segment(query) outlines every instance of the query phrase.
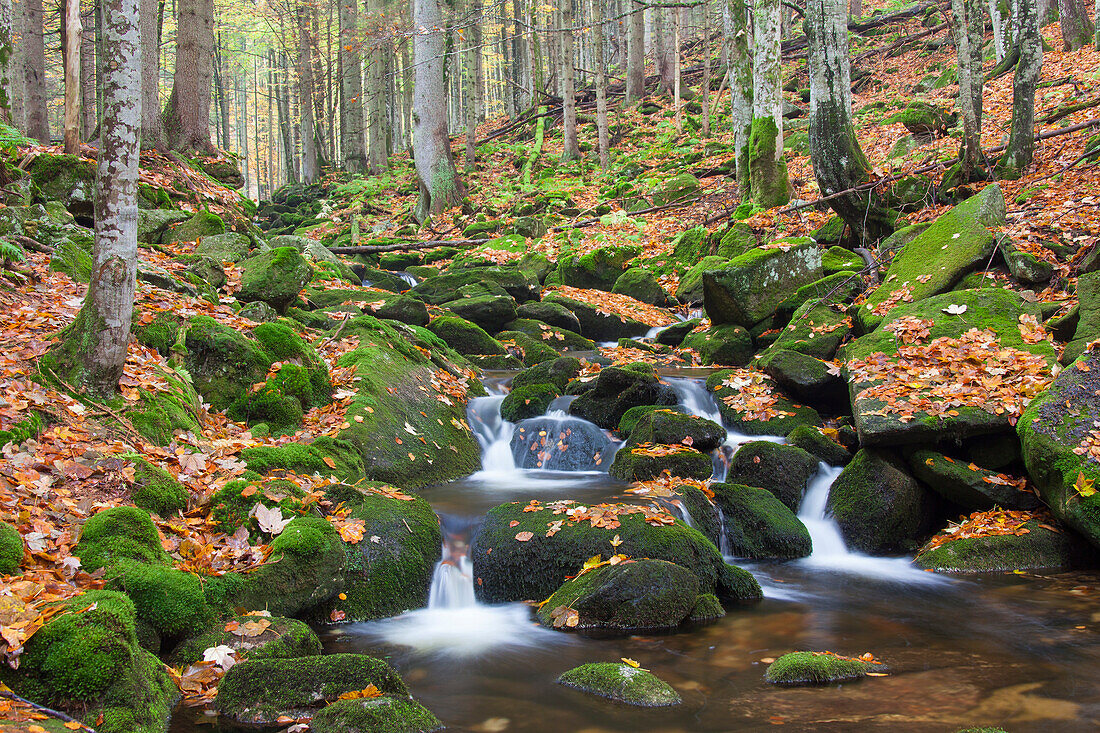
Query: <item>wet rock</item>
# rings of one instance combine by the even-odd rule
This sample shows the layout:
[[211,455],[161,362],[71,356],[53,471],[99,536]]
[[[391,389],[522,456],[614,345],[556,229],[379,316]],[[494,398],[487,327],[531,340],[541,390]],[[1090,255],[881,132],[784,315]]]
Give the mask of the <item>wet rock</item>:
[[457,352],[464,355],[483,354],[506,354],[504,347],[479,326],[463,318],[456,316],[440,316],[431,321],[428,325],[428,330],[435,334]]
[[464,298],[447,302],[442,306],[458,316],[472,322],[490,333],[496,333],[502,330],[506,324],[517,319],[516,302],[509,296],[491,296]]
[[970,511],[984,511],[997,506],[1009,509],[1035,509],[1041,506],[1039,498],[1029,491],[1022,491],[1015,485],[1007,484],[994,472],[985,470],[961,460],[952,459],[934,450],[918,449],[909,453],[907,458],[912,474],[950,502]]
[[210,235],[202,237],[196,245],[194,251],[195,255],[205,255],[219,262],[230,262],[237,263],[249,257],[251,241],[245,235],[233,232]]
[[846,465],[850,460],[852,456],[848,449],[835,440],[831,439],[824,434],[820,428],[808,426],[800,426],[792,431],[787,437],[788,444],[803,449],[821,461],[831,466]]
[[830,652],[793,652],[782,656],[770,665],[765,673],[765,680],[774,684],[791,685],[819,685],[858,679],[867,675],[870,665],[858,659],[841,657]]
[[662,307],[670,306],[670,299],[668,295],[651,272],[642,267],[633,267],[622,273],[615,281],[611,291],[613,293],[626,295],[647,304]]
[[734,455],[727,474],[727,482],[767,489],[792,511],[797,512],[807,485],[818,469],[818,461],[816,457],[797,447],[766,441],[753,441],[742,445]]
[[680,346],[684,340],[700,323],[700,319],[692,319],[674,324],[658,332],[654,340],[659,344],[675,347]]
[[1006,534],[956,539],[929,550],[922,550],[913,561],[919,567],[944,572],[966,573],[997,572],[1020,570],[1067,569],[1078,566],[1094,556],[1094,552],[1075,534],[1053,528],[1036,519],[1023,525],[1026,534]]
[[[816,410],[811,407],[797,404],[784,397],[772,380],[762,373],[747,373],[736,370],[723,370],[712,374],[707,380],[706,385],[716,399],[724,424],[734,430],[749,435],[764,435],[785,436],[800,425],[821,425],[821,419]],[[740,401],[742,390],[756,382],[770,390],[767,414],[763,414],[758,405]]]
[[647,325],[634,319],[603,312],[595,306],[551,292],[544,298],[544,302],[555,303],[566,308],[576,316],[580,324],[580,335],[596,341],[612,341],[620,338],[644,335],[650,329]]
[[710,456],[683,445],[656,445],[648,444],[635,447],[625,446],[616,453],[615,459],[609,470],[611,475],[625,481],[648,481],[665,474],[676,477],[703,480],[710,478],[713,468]]
[[580,329],[580,323],[575,314],[567,308],[558,303],[538,301],[521,304],[517,308],[517,318],[540,321],[546,324],[578,333]]
[[821,256],[816,244],[808,238],[795,238],[771,243],[767,248],[757,248],[731,260],[720,269],[703,273],[704,306],[714,325],[731,323],[749,327],[772,315],[779,304],[794,293],[797,289],[822,277]]
[[570,405],[569,412],[608,430],[617,428],[624,413],[633,406],[663,404],[672,405],[677,403],[675,392],[668,386],[660,383],[651,366],[641,365],[635,368],[611,367],[603,369],[595,380],[593,388],[579,397]]
[[500,410],[502,419],[511,422],[517,422],[529,418],[534,418],[545,414],[551,402],[561,395],[553,385],[547,384],[529,384],[512,389],[502,402]]
[[517,425],[511,441],[512,454],[517,467],[565,471],[606,470],[610,464],[614,446],[603,430],[588,421],[572,418],[542,416],[521,420]]
[[833,365],[793,350],[769,348],[757,362],[756,366],[772,377],[783,390],[795,398],[819,408],[834,411],[846,411],[848,404],[848,389],[837,368]]
[[752,559],[793,559],[811,555],[812,547],[809,532],[795,514],[772,493],[766,489],[730,483],[711,484],[715,497],[715,503],[721,509],[724,520],[724,529],[730,552],[734,557]]
[[675,445],[679,444],[692,447],[699,451],[708,452],[720,446],[727,438],[727,431],[723,426],[701,417],[686,414],[673,410],[659,408],[641,415],[630,432],[627,445],[632,446],[644,443]]
[[618,663],[589,663],[563,673],[558,679],[559,684],[623,703],[645,707],[662,707],[680,704],[681,698],[672,687],[649,672],[629,665]]
[[415,700],[391,697],[378,697],[338,700],[328,705],[312,718],[309,729],[314,733],[426,733],[443,729],[443,724],[428,710]]
[[551,384],[560,393],[564,392],[567,384],[581,372],[581,362],[574,357],[561,357],[549,362],[544,362],[526,369],[516,375],[511,382],[511,388],[514,390],[521,387],[540,384]]
[[741,366],[748,364],[752,359],[754,352],[752,337],[745,328],[734,324],[724,324],[687,335],[681,344],[685,348],[691,348],[698,352],[702,363],[706,365]]

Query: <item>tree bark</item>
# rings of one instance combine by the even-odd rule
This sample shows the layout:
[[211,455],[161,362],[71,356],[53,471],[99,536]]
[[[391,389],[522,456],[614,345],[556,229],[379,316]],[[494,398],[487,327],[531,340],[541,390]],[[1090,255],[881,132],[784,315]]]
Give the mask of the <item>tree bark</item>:
[[301,164],[301,182],[308,184],[316,182],[319,174],[317,145],[314,122],[312,53],[310,39],[309,7],[302,2],[297,8],[298,42],[298,89],[302,159]]
[[[999,63],[1005,58],[1007,51],[1006,31],[1010,30],[1010,12],[1008,18],[1002,11],[1002,0],[988,0],[987,4],[993,32],[994,48],[997,62]],[[1016,4],[1020,0],[1012,0],[1012,4]]]
[[563,126],[564,140],[562,161],[566,162],[582,158],[578,143],[576,115],[576,98],[574,84],[575,71],[574,60],[574,41],[572,27],[574,19],[574,0],[562,0],[562,24],[565,29],[562,34]]
[[605,35],[605,26],[603,20],[606,0],[596,0],[595,15],[598,21],[594,31],[593,39],[594,45],[594,62],[596,75],[595,82],[596,92],[598,148],[601,169],[607,171],[610,166],[607,91]]
[[25,0],[25,34],[24,38],[25,54],[25,94],[26,134],[42,143],[47,145],[51,143],[47,107],[47,99],[45,85],[45,60],[43,36],[43,9],[42,0]]
[[469,28],[469,48],[467,52],[466,136],[465,143],[464,169],[468,172],[476,171],[476,128],[480,121],[484,103],[482,98],[484,86],[482,75],[482,56],[481,41],[482,6],[480,0],[471,0],[470,7],[471,22]]
[[515,111],[517,115],[523,112],[531,103],[531,98],[529,82],[530,51],[528,47],[526,31],[523,26],[525,4],[520,0],[512,0],[512,14],[513,18],[512,33],[512,66],[513,72],[512,83],[512,90]]
[[339,0],[339,18],[341,73],[340,115],[341,147],[344,168],[351,173],[359,173],[367,169],[365,146],[362,82],[362,66],[360,52],[362,41],[358,20],[358,0]]
[[729,0],[727,7],[728,68],[732,124],[737,163],[737,175],[742,198],[748,199],[749,194],[749,152],[748,145],[752,119],[753,101],[753,78],[751,22],[747,0]]
[[701,102],[702,112],[700,118],[701,127],[700,135],[703,139],[711,137],[710,116],[711,55],[710,42],[711,29],[710,24],[710,13],[709,0],[703,0],[702,13],[703,11],[702,26],[703,30],[702,41],[703,65],[703,79],[701,87]]
[[64,149],[66,154],[78,156],[80,149],[81,127],[81,103],[82,89],[80,81],[82,28],[80,13],[79,0],[65,0],[64,8]]
[[385,49],[379,36],[384,6],[383,0],[370,0],[371,27],[375,29],[368,41],[367,63],[369,124],[368,129],[368,167],[371,173],[380,174],[386,170],[388,163],[387,146],[385,136],[385,126],[383,119],[386,114],[386,81],[384,73]]
[[984,177],[987,162],[981,148],[982,100],[983,75],[982,70],[982,40],[985,29],[979,0],[951,0],[952,10],[955,17],[955,29],[958,63],[959,91],[959,107],[963,123],[963,150],[960,174],[960,181],[967,181],[976,176]]
[[850,19],[856,20],[862,17],[862,0],[849,0],[849,5],[848,14]]
[[998,161],[995,172],[998,178],[1018,179],[1031,164],[1034,151],[1035,90],[1040,78],[1043,58],[1042,43],[1039,32],[1038,8],[1036,0],[1016,0],[1019,7],[1016,45],[1019,50],[1019,58],[1013,78],[1013,110],[1010,137],[1005,151]]
[[672,23],[669,16],[673,12],[678,12],[677,8],[654,7],[652,18],[655,61],[660,79],[659,90],[661,94],[672,96],[675,82],[674,53],[674,45]]
[[464,191],[456,171],[450,147],[443,63],[446,43],[446,34],[440,0],[413,0],[413,25],[418,30],[414,37],[415,77],[413,92],[413,137],[414,157],[420,189],[420,197],[414,216],[422,224],[457,202]]
[[220,31],[216,39],[214,47],[213,74],[216,103],[216,114],[217,118],[215,128],[222,147],[228,151],[231,147],[230,122],[228,96],[226,92],[226,79],[229,75],[228,66],[225,60],[225,54]]
[[96,136],[98,123],[97,84],[97,72],[95,17],[96,11],[94,10],[82,18],[82,33],[80,50],[81,64],[81,77],[82,139],[91,140]]
[[14,120],[11,113],[12,101],[12,70],[15,60],[13,42],[14,14],[11,0],[0,0],[0,120],[10,123]]
[[638,103],[645,95],[645,72],[644,67],[645,55],[645,29],[644,4],[638,0],[631,0],[630,7],[632,11],[628,21],[629,35],[627,49],[626,101],[628,105]]
[[212,153],[214,149],[210,135],[211,84],[213,73],[213,0],[177,0],[177,30],[176,61],[172,90],[165,112],[165,125],[168,145],[172,150]]
[[[284,173],[287,183],[297,182],[297,175],[295,163],[296,159],[290,111],[288,73],[288,63],[285,53],[280,52],[280,63],[277,71],[278,79],[274,93],[276,100],[276,110],[282,145]],[[273,49],[270,53],[274,64],[274,53]]]
[[1084,0],[1058,0],[1061,32],[1065,51],[1075,51],[1089,44],[1093,39],[1095,27],[1088,17],[1087,9]]
[[753,12],[755,49],[753,68],[753,113],[748,145],[748,161],[750,196],[754,203],[764,209],[785,204],[789,199],[789,185],[784,153],[782,102],[782,69],[780,61],[781,0],[757,0]]
[[116,394],[126,357],[134,299],[137,256],[137,188],[140,145],[140,95],[135,93],[140,83],[141,54],[138,19],[138,0],[100,0],[105,21],[104,116],[98,161],[93,270],[84,302],[74,323],[65,331],[62,341],[46,359],[62,370],[72,383],[87,387],[92,393],[106,397]]
[[[852,188],[870,179],[871,168],[858,143],[851,113],[851,88],[845,0],[807,0],[805,29],[807,34],[810,93],[809,126],[810,153],[815,175],[822,195],[829,195]],[[875,193],[868,191],[841,196],[830,200],[830,205],[848,225],[858,241],[865,244],[883,237],[894,230],[891,220]]]

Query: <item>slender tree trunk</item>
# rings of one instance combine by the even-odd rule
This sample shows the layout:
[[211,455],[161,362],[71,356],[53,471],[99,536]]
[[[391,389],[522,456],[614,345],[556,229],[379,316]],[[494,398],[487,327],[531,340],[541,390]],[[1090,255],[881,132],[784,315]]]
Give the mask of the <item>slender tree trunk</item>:
[[[383,120],[386,115],[386,81],[384,73],[385,59],[385,48],[381,39],[376,36],[368,39],[367,70],[368,82],[368,107],[369,115],[368,140],[369,170],[374,174],[379,174],[386,170],[388,163],[387,147],[385,137],[385,125]],[[380,0],[370,0],[370,11],[372,15],[371,27],[381,28],[383,21],[384,2]]]
[[80,82],[82,27],[80,13],[79,0],[65,0],[64,9],[64,125],[64,149],[67,155],[79,155],[82,122],[81,113],[81,100],[82,90]]
[[463,188],[455,168],[450,146],[443,65],[446,42],[446,32],[439,0],[413,0],[413,25],[419,31],[414,37],[415,69],[415,81],[413,89],[413,138],[414,156],[420,189],[420,197],[414,217],[423,224],[431,217],[438,215],[461,199]]
[[636,103],[645,97],[645,71],[644,67],[645,53],[645,21],[644,4],[638,0],[631,0],[629,6],[631,13],[628,19],[627,63],[626,78],[626,104],[631,105]]
[[681,25],[682,15],[679,8],[672,10],[673,24],[673,97],[675,113],[675,124],[678,135],[683,133],[681,86],[681,65],[680,61],[681,51]]
[[780,61],[781,0],[757,0],[754,10],[754,29],[755,51],[753,67],[753,112],[748,149],[748,160],[750,195],[754,203],[764,208],[770,208],[784,204],[789,200],[789,186],[784,154],[782,103],[782,69]]
[[93,12],[82,18],[82,31],[80,47],[81,80],[82,140],[91,140],[96,136],[98,124],[97,87],[97,67],[95,29],[95,9]]
[[[250,162],[251,158],[248,131],[247,86],[247,77],[244,76],[245,72],[242,68],[240,75],[233,75],[234,103],[236,108],[235,125],[235,130],[237,141],[237,147],[240,153],[241,169],[243,180],[243,194],[248,197],[251,187]],[[242,40],[241,57],[245,57],[244,43]]]
[[13,8],[11,0],[0,0],[0,120],[5,122],[12,123],[14,118],[11,113],[13,96],[12,91],[13,68],[15,64],[15,60],[13,40],[15,25]]
[[594,30],[593,38],[594,46],[594,60],[596,76],[595,80],[597,109],[597,128],[599,157],[601,169],[607,171],[610,166],[606,66],[607,62],[605,44],[605,25],[603,19],[607,4],[607,0],[596,0],[595,14],[598,22]]
[[[12,54],[9,66],[9,78],[10,82],[7,88],[10,98],[11,124],[17,129],[22,131],[26,129],[25,82],[25,53],[20,52]],[[8,39],[9,45],[16,34],[21,38],[25,38],[24,30],[25,14],[22,2],[11,6],[11,19],[10,34]]]
[[[280,63],[277,71],[278,79],[274,92],[276,100],[276,109],[282,145],[282,156],[286,183],[293,183],[297,181],[297,176],[295,164],[296,159],[290,111],[288,73],[288,63],[285,53],[280,52]],[[274,65],[274,50],[270,54]]]
[[1035,90],[1041,76],[1042,60],[1042,41],[1039,34],[1038,9],[1036,0],[1017,0],[1019,7],[1019,27],[1017,31],[1016,45],[1019,49],[1019,59],[1013,77],[1013,110],[1010,137],[1005,151],[998,161],[996,168],[997,178],[1018,179],[1031,164],[1034,151]]
[[701,102],[702,112],[700,118],[701,128],[700,132],[702,139],[711,137],[710,116],[711,55],[710,40],[711,33],[709,0],[704,0],[702,9],[703,15],[702,22],[703,32],[702,36],[703,74]]
[[854,20],[858,19],[862,17],[862,0],[849,0],[849,8],[848,13],[850,18]]
[[224,46],[219,31],[214,47],[214,60],[213,67],[214,85],[217,105],[218,119],[216,129],[219,133],[223,146],[228,150],[231,145],[229,104],[226,89],[226,80],[230,75]]
[[574,62],[574,41],[572,28],[574,17],[574,0],[562,0],[562,24],[565,29],[562,33],[563,126],[564,143],[562,158],[563,162],[580,159],[582,154],[578,146],[576,113],[576,98],[574,84],[575,71]]
[[482,98],[484,85],[482,78],[482,56],[481,41],[482,6],[480,0],[471,0],[470,13],[472,20],[469,29],[469,44],[470,48],[467,52],[467,110],[464,167],[467,172],[476,171],[476,128],[480,121],[484,103]]
[[1006,32],[1010,19],[1002,11],[1002,3],[1005,0],[988,0],[987,4],[993,32],[994,47],[997,63],[1001,62],[1005,58],[1007,51]]
[[1095,29],[1095,46],[1097,50],[1100,50],[1100,0],[1095,0],[1095,8],[1094,17],[1096,18]]
[[733,128],[737,165],[737,174],[742,198],[749,198],[749,138],[751,129],[753,102],[752,26],[747,0],[729,0],[727,7],[729,23],[727,30],[728,48],[728,66],[731,112],[731,124]]
[[[852,119],[847,20],[844,0],[807,0],[805,29],[807,34],[810,93],[809,136],[813,168],[822,195],[828,195],[847,190],[870,179],[871,168],[859,145]],[[828,203],[848,224],[857,241],[868,243],[894,231],[891,219],[874,192],[844,194]]]
[[45,84],[45,59],[43,37],[43,9],[42,0],[25,0],[25,35],[24,39],[25,55],[25,103],[27,135],[43,144],[51,144]]
[[135,93],[140,83],[140,53],[138,0],[100,0],[105,18],[105,50],[109,61],[104,65],[105,111],[99,153],[95,210],[95,238],[92,275],[83,304],[74,323],[65,331],[62,341],[46,359],[75,384],[82,385],[97,395],[108,397],[116,393],[126,358],[134,299],[137,256],[137,187],[140,144],[140,95]]
[[1096,28],[1089,19],[1085,0],[1058,0],[1061,32],[1065,51],[1075,51],[1091,43]]
[[512,92],[514,108],[517,115],[527,109],[531,102],[528,87],[529,50],[526,43],[526,30],[523,26],[524,12],[524,5],[522,0],[512,0],[512,20],[511,37],[512,55]]
[[413,92],[414,70],[412,64],[411,42],[407,39],[403,41],[401,60],[402,70],[402,107],[404,138],[404,146],[411,151],[413,143],[413,124],[412,120],[413,110]]
[[983,77],[982,70],[982,41],[984,30],[981,3],[977,0],[952,0],[951,4],[955,20],[955,29],[958,63],[959,91],[959,107],[963,123],[963,155],[959,181],[965,182],[976,175],[984,177],[987,163],[981,148],[982,94]]
[[304,3],[299,5],[297,10],[298,30],[298,95],[299,103],[302,156],[301,169],[301,182],[308,184],[316,182],[319,173],[317,144],[314,125],[313,84],[313,68],[310,38],[310,28],[309,7]]
[[655,8],[653,16],[653,34],[655,59],[660,80],[660,94],[672,96],[675,84],[674,39],[673,20],[669,17],[679,9]]
[[176,0],[178,12],[176,60],[172,91],[165,112],[165,130],[170,148],[174,150],[213,153],[210,131],[211,84],[213,73],[213,0]]
[[344,169],[357,174],[367,169],[365,146],[361,55],[362,36],[358,26],[358,0],[339,0],[340,49],[341,67],[341,145]]

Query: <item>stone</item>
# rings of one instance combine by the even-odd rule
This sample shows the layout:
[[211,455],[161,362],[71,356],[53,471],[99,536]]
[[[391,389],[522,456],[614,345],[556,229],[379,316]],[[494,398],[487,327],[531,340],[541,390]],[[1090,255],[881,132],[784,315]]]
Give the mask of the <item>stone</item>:
[[793,652],[779,657],[775,662],[771,663],[765,672],[765,680],[773,684],[790,685],[821,685],[858,679],[866,676],[871,664],[857,659],[839,656],[830,652]]
[[162,235],[171,225],[179,223],[189,218],[189,214],[185,211],[161,209],[139,209],[138,216],[138,241],[142,243],[157,244],[161,242]]
[[570,414],[588,420],[605,429],[611,430],[617,428],[624,413],[633,406],[658,404],[671,405],[677,404],[677,398],[672,388],[660,383],[652,368],[607,367],[599,373],[592,388],[572,402],[568,410]]
[[1003,480],[997,474],[961,460],[956,460],[930,449],[917,449],[907,455],[908,464],[914,476],[950,502],[968,511],[985,511],[997,506],[1008,509],[1033,510],[1041,507],[1042,503],[1035,494]]
[[[610,465],[610,457],[614,451],[614,445],[604,432],[588,421],[567,417],[554,417],[542,415],[518,421],[510,443],[514,462],[518,468],[564,471],[581,471],[604,470]],[[518,390],[531,389],[521,386]]]
[[756,363],[756,367],[768,374],[787,394],[817,408],[844,412],[848,404],[847,384],[836,367],[814,357],[791,350],[770,347]]
[[654,206],[660,206],[677,201],[686,200],[696,197],[701,189],[699,181],[692,174],[682,173],[667,179],[650,191],[649,196]]
[[626,270],[615,281],[611,291],[613,293],[626,295],[644,303],[660,307],[669,307],[670,299],[668,295],[651,272],[642,267],[634,267]]
[[727,431],[723,426],[705,418],[686,414],[670,409],[656,408],[643,414],[634,422],[626,446],[634,446],[645,443],[672,445],[680,444],[692,447],[703,452],[712,451],[723,444],[727,436]]
[[219,216],[208,211],[200,211],[173,227],[168,228],[162,235],[162,243],[169,244],[177,242],[195,242],[204,237],[222,234],[226,232],[225,224]]
[[704,308],[715,325],[730,323],[747,326],[758,323],[774,313],[779,303],[792,295],[798,288],[821,278],[822,270],[820,253],[815,243],[808,238],[779,240],[733,259],[720,269],[703,273]]
[[932,549],[923,549],[914,559],[915,566],[940,572],[963,573],[1056,570],[1067,570],[1081,565],[1095,556],[1081,539],[1074,534],[1052,528],[1037,519],[1023,525],[1024,534],[1009,533],[951,540]]
[[[800,425],[822,425],[821,417],[812,407],[796,404],[782,395],[774,381],[761,372],[748,372],[744,370],[723,370],[712,374],[707,379],[706,386],[717,402],[724,424],[731,429],[747,435],[772,436],[785,436]],[[752,387],[752,395],[759,390],[761,399],[743,400],[743,391]]]
[[648,671],[621,663],[589,663],[563,673],[558,679],[558,683],[588,693],[623,703],[645,707],[661,707],[680,704],[681,698],[673,688]]
[[566,307],[558,303],[543,301],[535,301],[521,304],[517,306],[517,318],[541,321],[546,324],[578,333],[580,332],[580,323],[576,315]]
[[615,341],[619,339],[643,335],[648,332],[649,326],[637,320],[602,311],[601,309],[588,303],[572,299],[555,292],[550,292],[543,298],[544,302],[555,303],[566,308],[576,316],[580,324],[579,335],[595,341]]
[[722,324],[703,331],[691,333],[685,337],[680,346],[690,348],[698,352],[703,365],[744,366],[752,360],[754,352],[752,337],[746,329],[736,324]]
[[711,477],[713,470],[711,457],[693,448],[680,444],[672,445],[625,446],[616,453],[614,461],[609,470],[611,476],[627,482],[652,480],[663,475],[667,475],[686,479],[705,480]]
[[237,299],[245,302],[258,301],[266,302],[281,313],[299,299],[299,293],[311,279],[313,272],[312,268],[293,247],[286,247],[273,249],[246,260],[241,264],[241,288],[237,294]]
[[710,486],[715,495],[714,502],[721,510],[724,521],[724,530],[730,553],[736,558],[757,559],[794,559],[810,555],[812,550],[811,538],[808,531],[792,510],[767,489],[730,483],[715,483]]
[[456,315],[478,325],[490,333],[495,333],[501,331],[507,323],[517,319],[517,310],[515,301],[509,295],[499,296],[486,295],[460,299],[448,302],[442,305]]
[[752,441],[742,445],[733,456],[725,479],[729,483],[766,489],[793,512],[797,513],[808,482],[817,473],[819,461],[816,457],[797,447],[768,441]]

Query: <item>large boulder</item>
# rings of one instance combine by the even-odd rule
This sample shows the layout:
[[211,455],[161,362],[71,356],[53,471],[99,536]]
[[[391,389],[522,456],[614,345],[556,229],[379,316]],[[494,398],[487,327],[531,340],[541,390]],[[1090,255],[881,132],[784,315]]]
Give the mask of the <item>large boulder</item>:
[[753,340],[750,334],[744,327],[734,324],[721,324],[705,330],[687,334],[680,345],[685,348],[694,349],[699,355],[701,362],[706,365],[743,366],[751,362],[754,354]]
[[305,516],[293,519],[271,543],[271,552],[266,562],[253,572],[245,575],[243,585],[235,599],[235,604],[249,609],[268,610],[277,615],[295,616],[335,597],[344,588],[346,560],[343,542],[333,524],[317,516]]
[[644,443],[673,445],[680,444],[691,447],[703,452],[709,452],[720,446],[726,440],[727,432],[724,427],[710,420],[669,409],[655,409],[644,414],[635,422],[628,439],[627,446],[633,446]]
[[314,733],[428,733],[442,729],[443,725],[436,716],[415,700],[383,696],[337,700],[326,706],[310,720],[310,730]]
[[708,377],[706,383],[707,389],[713,393],[725,425],[736,431],[749,435],[772,436],[785,436],[797,427],[803,425],[821,425],[821,419],[817,411],[810,407],[794,403],[782,394],[771,378],[761,372],[742,369],[731,369],[715,372]]
[[549,301],[536,301],[520,304],[517,308],[517,317],[521,319],[540,321],[552,327],[556,327],[577,333],[580,331],[580,323],[576,315],[563,305]]
[[1086,560],[1094,557],[1094,551],[1076,535],[1051,526],[1040,519],[1031,519],[1014,530],[1003,533],[953,539],[931,548],[922,549],[913,560],[918,567],[943,572],[968,573],[1037,570],[1061,570],[1079,566]]
[[139,209],[138,216],[138,241],[143,243],[154,244],[160,243],[163,234],[171,225],[176,224],[188,219],[190,215],[186,212],[178,210],[160,209]]
[[305,623],[299,620],[273,616],[235,615],[228,621],[220,619],[213,623],[210,628],[183,641],[172,650],[169,661],[176,666],[193,664],[203,658],[206,649],[218,646],[227,646],[234,651],[238,659],[263,659],[272,658],[287,659],[320,655],[322,651],[321,643],[316,633]]
[[748,327],[758,323],[773,314],[779,304],[791,296],[801,287],[820,279],[822,275],[821,255],[816,243],[807,237],[776,241],[732,259],[720,269],[703,273],[704,308],[714,324],[732,323]]
[[467,355],[507,354],[505,348],[488,334],[485,329],[466,319],[456,315],[450,316],[444,315],[431,320],[427,327],[429,331],[436,335],[459,354]]
[[714,495],[714,502],[721,510],[724,520],[723,527],[730,552],[734,557],[750,559],[793,559],[811,555],[812,545],[808,530],[795,514],[772,493],[766,489],[730,483],[711,484]]
[[858,316],[865,329],[869,330],[879,324],[892,308],[904,302],[916,302],[947,291],[967,273],[989,261],[995,249],[995,238],[988,228],[1005,223],[1006,207],[1000,186],[992,183],[979,193],[940,216],[931,226],[902,248],[891,262],[883,282],[868,298],[865,304],[858,311]]
[[561,305],[575,315],[580,325],[580,336],[598,341],[613,341],[618,339],[644,335],[649,329],[648,325],[632,318],[611,313],[589,303],[570,298],[557,292],[549,292],[544,299],[545,302]]
[[452,313],[473,323],[490,333],[496,333],[502,330],[506,324],[517,319],[517,312],[515,300],[509,296],[498,296],[487,295],[467,298],[462,298],[445,303],[443,307],[449,309]]
[[809,481],[817,473],[819,461],[816,456],[792,445],[784,445],[769,441],[752,441],[742,445],[732,458],[727,475],[727,482],[766,489],[793,512],[797,512]]
[[670,297],[651,272],[645,268],[637,267],[632,267],[621,274],[615,282],[611,290],[612,293],[625,295],[651,305],[663,307],[670,305]]
[[777,338],[768,348],[766,352],[780,349],[799,352],[820,359],[832,359],[841,343],[852,329],[852,321],[842,308],[817,299],[812,299],[802,304],[793,314],[790,322],[781,331]]
[[698,179],[688,173],[682,173],[671,177],[662,182],[650,191],[650,198],[655,206],[659,206],[679,201],[691,199],[699,195],[701,188]]
[[1072,340],[1067,344],[1062,357],[1062,363],[1067,364],[1071,362],[1081,355],[1089,342],[1100,339],[1100,270],[1081,274],[1078,278],[1076,289],[1079,303],[1077,323]]
[[623,247],[609,246],[595,249],[582,255],[568,255],[559,260],[556,282],[562,285],[585,289],[593,289],[610,292],[626,268],[626,263],[637,255],[638,251],[636,247]]
[[194,254],[208,256],[218,262],[239,262],[248,258],[251,244],[249,238],[242,234],[234,232],[211,235],[202,237],[195,246]]
[[699,451],[681,444],[673,445],[663,445],[644,444],[635,446],[627,446],[617,452],[609,471],[610,475],[625,481],[646,481],[665,475],[688,479],[704,480],[711,477],[713,470],[713,463],[710,456]]
[[90,219],[94,213],[94,204],[96,192],[96,165],[74,155],[53,155],[43,154],[35,157],[28,171],[32,179],[45,199],[61,201],[73,215]]
[[483,267],[469,270],[464,270],[426,278],[411,289],[412,293],[430,304],[439,305],[462,296],[459,290],[466,286],[474,286],[481,289],[480,293],[471,292],[468,294],[498,294],[503,291],[520,303],[539,300],[541,288],[537,279],[527,271],[512,267]]
[[510,443],[515,465],[520,468],[567,471],[607,470],[611,462],[610,458],[614,451],[614,445],[605,432],[591,422],[573,417],[538,416],[522,420],[517,423]]
[[688,618],[697,601],[699,580],[692,572],[673,563],[661,560],[643,559],[624,561],[591,569],[567,581],[542,604],[537,612],[538,620],[545,626],[567,630],[603,629],[624,632],[650,631],[675,628]]
[[610,430],[617,428],[623,415],[631,407],[643,405],[673,405],[677,403],[676,395],[672,388],[661,383],[652,367],[609,367],[602,370],[597,377],[593,387],[573,401],[569,407],[569,413],[594,423],[603,428]]
[[1010,431],[1029,401],[1049,383],[1055,359],[1054,349],[1036,325],[1042,316],[1037,305],[1023,300],[1017,293],[1001,288],[988,288],[943,294],[895,308],[875,331],[844,346],[837,359],[845,362],[855,426],[864,447],[938,442],[948,438],[958,439]]
[[178,242],[195,242],[204,237],[226,233],[226,227],[224,221],[217,215],[208,211],[201,211],[178,224],[167,229],[162,235],[162,241],[166,244],[172,244]]
[[544,362],[528,368],[519,373],[512,379],[511,386],[513,390],[521,387],[545,384],[551,385],[560,393],[564,392],[569,381],[578,376],[582,366],[580,361],[574,357],[561,357],[552,361]]
[[[544,505],[534,501],[528,504],[516,503],[502,504],[490,510],[470,543],[477,597],[484,602],[494,603],[546,598],[559,588],[568,576],[576,575],[586,561],[595,555],[618,553],[634,558],[649,558],[669,561],[689,570],[699,579],[699,592],[716,594],[725,601],[752,600],[760,597],[759,586],[748,572],[726,564],[713,544],[705,536],[659,509],[627,504],[600,505],[589,507],[570,501],[559,501]],[[619,545],[610,544],[618,536]]]
[[936,451],[928,449],[918,449],[908,453],[907,458],[912,474],[921,481],[950,502],[970,511],[984,511],[997,506],[1009,509],[1035,509],[1042,505],[1039,498],[1021,485],[1006,478],[995,472],[983,469],[973,463],[957,460]]
[[879,555],[908,553],[915,549],[929,530],[935,507],[934,496],[907,473],[901,461],[891,453],[870,449],[861,449],[844,469],[831,487],[827,507],[839,525],[848,549]]
[[244,261],[241,266],[241,288],[237,295],[238,300],[247,302],[264,301],[280,312],[285,312],[288,306],[297,300],[301,291],[312,278],[313,270],[309,263],[294,248],[285,247],[272,249]]
[[1017,424],[1025,464],[1029,476],[1054,515],[1079,532],[1093,545],[1100,546],[1100,492],[1095,491],[1094,483],[1100,480],[1100,440],[1097,435],[1095,421],[1100,412],[1100,352],[1090,350],[1081,355],[1075,362],[1060,373],[1048,390],[1032,401]]

